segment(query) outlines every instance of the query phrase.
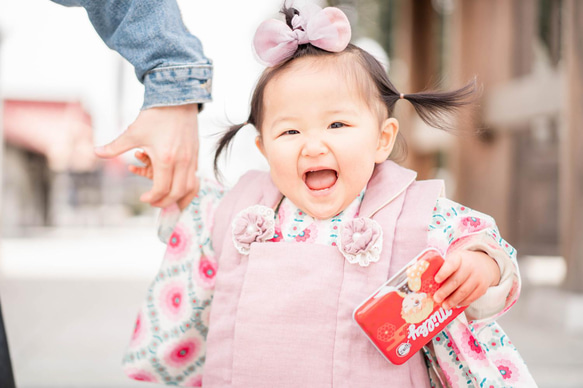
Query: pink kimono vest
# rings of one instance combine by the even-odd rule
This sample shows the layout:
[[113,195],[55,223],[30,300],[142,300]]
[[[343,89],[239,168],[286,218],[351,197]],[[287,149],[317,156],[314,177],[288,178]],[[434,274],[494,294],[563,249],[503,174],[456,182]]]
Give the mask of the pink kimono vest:
[[427,231],[434,205],[443,188],[442,181],[415,181],[416,173],[388,161],[376,167],[361,205],[359,216],[375,219],[383,227],[383,247],[380,261],[365,267],[348,263],[336,247],[305,243],[280,242],[252,243],[249,256],[240,255],[233,246],[231,222],[238,212],[256,203],[274,208],[282,198],[267,172],[251,172],[245,175],[223,200],[217,211],[212,239],[219,266],[207,340],[207,353],[203,384],[204,388],[223,387],[295,387],[399,387],[429,387],[428,374],[422,354],[418,353],[405,364],[397,366],[386,361],[367,339],[352,319],[352,311],[385,281],[427,246]]

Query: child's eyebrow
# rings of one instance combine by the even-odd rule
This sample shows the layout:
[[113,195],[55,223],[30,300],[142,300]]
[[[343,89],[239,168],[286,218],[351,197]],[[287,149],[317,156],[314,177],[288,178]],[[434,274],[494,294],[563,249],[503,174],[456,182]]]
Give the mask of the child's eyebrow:
[[352,115],[356,115],[358,114],[358,110],[354,109],[351,107],[348,107],[344,108],[340,108],[328,110],[327,110],[323,112],[329,115],[344,114]]
[[292,122],[296,120],[296,118],[291,116],[282,116],[284,117],[279,117],[274,120],[271,124],[271,126],[275,126],[283,122]]

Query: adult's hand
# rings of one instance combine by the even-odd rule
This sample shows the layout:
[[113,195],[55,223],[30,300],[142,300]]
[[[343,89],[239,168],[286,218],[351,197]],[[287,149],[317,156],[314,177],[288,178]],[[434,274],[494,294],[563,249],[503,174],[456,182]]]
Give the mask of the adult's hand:
[[123,134],[110,143],[95,149],[96,155],[102,158],[111,158],[135,148],[140,148],[150,157],[153,168],[153,185],[151,190],[141,195],[140,200],[157,207],[166,207],[176,202],[187,194],[197,190],[198,181],[196,177],[198,150],[198,124],[197,120],[198,104],[182,105],[151,108],[141,111],[136,119]]

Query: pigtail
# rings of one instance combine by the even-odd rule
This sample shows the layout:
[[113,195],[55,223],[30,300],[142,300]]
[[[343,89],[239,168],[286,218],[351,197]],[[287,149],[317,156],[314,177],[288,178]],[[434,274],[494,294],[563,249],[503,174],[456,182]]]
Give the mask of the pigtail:
[[[267,68],[260,77],[253,92],[248,120],[244,124],[233,125],[220,137],[215,151],[214,162],[214,173],[219,179],[220,175],[218,164],[220,156],[229,149],[230,144],[239,130],[248,124],[253,125],[261,137],[261,131],[263,116],[263,99],[265,88],[271,79],[289,67],[296,59],[306,57],[335,57],[345,59],[337,64],[345,66],[349,74],[353,75],[358,85],[362,87],[365,99],[380,99],[379,113],[380,117],[392,117],[396,102],[402,99],[408,100],[424,122],[430,126],[454,132],[453,123],[449,119],[451,114],[463,107],[471,104],[476,100],[478,93],[476,79],[473,80],[463,87],[454,91],[438,92],[424,92],[409,94],[403,94],[398,91],[389,79],[385,69],[371,54],[349,43],[342,52],[330,52],[307,43],[299,45],[296,51],[288,58],[272,67]],[[285,3],[281,11],[284,15],[288,26],[292,28],[292,18],[300,13],[294,7],[287,7]],[[406,154],[407,147],[400,132],[397,136],[396,149]],[[360,63],[364,71],[351,65],[355,60]]]
[[[220,179],[221,175],[218,167],[218,163],[221,155],[228,150],[231,143],[240,129],[248,124],[252,125],[258,130],[259,134],[263,116],[263,97],[265,88],[269,81],[276,75],[287,68],[292,61],[298,58],[308,56],[316,56],[337,55],[337,53],[332,53],[318,48],[310,44],[301,44],[293,55],[284,61],[271,68],[267,68],[260,77],[255,87],[251,100],[250,112],[248,119],[245,123],[230,126],[227,131],[222,134],[215,149],[214,162],[213,164],[215,176]],[[299,11],[295,8],[289,7],[284,3],[284,5],[280,12],[284,15],[288,26],[292,29],[292,20],[294,16],[299,15]]]
[[448,131],[455,131],[450,120],[451,114],[457,112],[460,108],[470,105],[475,102],[479,94],[476,80],[475,78],[464,86],[456,90],[440,92],[424,92],[398,95],[400,98],[408,100],[412,105],[422,120],[429,126]]
[[292,27],[292,20],[295,15],[299,15],[299,11],[296,9],[292,7],[287,7],[287,6],[284,2],[284,4],[280,12],[284,15],[286,23],[291,29]]
[[398,91],[389,79],[385,70],[382,66],[372,55],[356,46],[349,45],[345,51],[356,53],[357,57],[361,62],[364,69],[366,69],[386,108],[389,118],[393,115],[396,102],[403,99],[408,100],[412,105],[423,121],[430,126],[451,132],[455,131],[450,119],[451,115],[463,107],[473,104],[476,100],[478,96],[478,91],[477,82],[475,78],[464,86],[456,90],[440,92],[425,91],[420,93],[404,94]]
[[265,88],[268,83],[277,72],[274,72],[268,69],[261,75],[253,92],[251,100],[249,116],[246,122],[230,126],[227,131],[222,134],[215,149],[214,163],[213,164],[215,176],[220,179],[221,175],[218,166],[219,159],[223,152],[228,151],[230,145],[237,133],[246,125],[253,125],[258,131],[260,136],[260,130],[263,114],[263,97]]
[[228,151],[232,141],[237,133],[245,126],[249,123],[245,121],[245,123],[233,125],[229,127],[227,131],[223,133],[217,144],[215,151],[214,162],[213,161],[214,174],[218,179],[221,175],[218,166],[218,162],[221,155],[224,151]]

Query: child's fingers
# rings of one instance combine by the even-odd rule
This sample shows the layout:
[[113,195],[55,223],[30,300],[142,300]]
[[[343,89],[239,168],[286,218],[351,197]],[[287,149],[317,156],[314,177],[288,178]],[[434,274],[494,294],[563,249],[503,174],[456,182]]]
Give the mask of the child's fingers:
[[149,156],[144,152],[142,151],[136,151],[134,155],[139,161],[147,165],[150,165],[151,163]]
[[458,306],[462,306],[460,307],[468,306],[472,303],[474,302],[482,296],[485,292],[485,290],[483,290],[479,287],[474,290],[474,291],[470,293],[470,295],[460,302],[455,305]]
[[138,175],[142,175],[140,173],[139,167],[134,165],[130,165],[129,164],[128,169],[131,173]]
[[478,288],[477,282],[472,281],[471,278],[468,278],[447,297],[443,300],[442,306],[446,309],[450,309],[457,306],[464,306],[467,299],[470,299],[476,292]]
[[129,165],[128,168],[129,171],[137,175],[145,177],[149,179],[153,179],[153,169],[151,164],[151,160],[147,153],[143,151],[139,150],[134,153],[134,155],[140,162],[144,164],[144,166]]
[[460,286],[460,285],[464,283],[465,279],[462,275],[464,275],[459,273],[447,279],[435,293],[433,297],[434,301],[438,303],[441,303],[448,299]]
[[129,171],[134,174],[151,179],[151,169],[147,167],[141,167],[133,165],[129,165],[128,168]]
[[[441,303],[445,300],[461,286],[464,285],[469,276],[469,272],[464,270],[457,270],[454,274],[447,278],[441,285],[439,289],[435,292],[434,297],[435,302]],[[459,301],[463,300],[460,297]]]
[[129,165],[128,168],[129,171],[134,174],[139,175],[140,175],[138,166],[133,165]]
[[461,255],[454,253],[450,254],[452,255],[447,256],[443,264],[435,276],[434,279],[437,283],[441,283],[451,276],[454,272],[458,270],[461,265]]

